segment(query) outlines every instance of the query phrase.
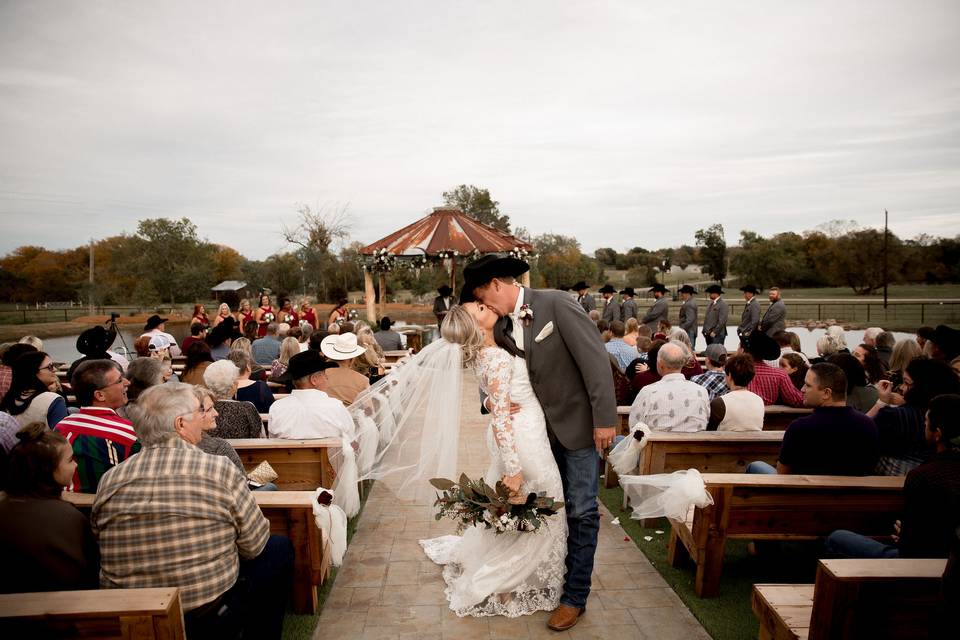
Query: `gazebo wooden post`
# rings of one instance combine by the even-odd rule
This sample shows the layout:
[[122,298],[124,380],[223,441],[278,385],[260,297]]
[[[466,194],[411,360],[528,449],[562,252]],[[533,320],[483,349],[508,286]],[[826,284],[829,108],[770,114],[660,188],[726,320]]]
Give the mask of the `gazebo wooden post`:
[[379,313],[381,318],[386,315],[386,276],[384,272],[380,272],[379,277],[379,290],[380,294]]
[[376,293],[374,287],[374,282],[372,272],[366,269],[364,271],[365,297],[365,301],[367,320],[371,322],[377,322],[376,311]]
[[450,289],[456,290],[455,285],[456,281],[457,259],[455,256],[451,258],[450,285]]

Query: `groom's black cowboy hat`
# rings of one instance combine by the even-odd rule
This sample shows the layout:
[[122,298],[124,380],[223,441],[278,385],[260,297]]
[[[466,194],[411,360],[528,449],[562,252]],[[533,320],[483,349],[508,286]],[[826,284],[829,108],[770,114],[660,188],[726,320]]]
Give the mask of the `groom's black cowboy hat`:
[[476,288],[489,283],[492,279],[507,277],[516,278],[530,270],[530,265],[524,261],[511,257],[502,257],[491,254],[482,257],[464,266],[464,283],[459,300],[460,304],[476,300],[473,293]]

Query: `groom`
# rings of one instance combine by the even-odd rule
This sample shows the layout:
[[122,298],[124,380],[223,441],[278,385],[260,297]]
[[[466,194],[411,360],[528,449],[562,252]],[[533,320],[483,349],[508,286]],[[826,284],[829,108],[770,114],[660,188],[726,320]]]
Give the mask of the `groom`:
[[573,627],[584,610],[589,592],[599,529],[597,496],[599,468],[598,453],[613,442],[617,422],[616,405],[610,363],[595,325],[576,302],[563,292],[551,290],[536,290],[520,286],[515,279],[529,270],[529,265],[519,259],[487,255],[465,266],[463,294],[476,299],[501,316],[505,330],[524,354],[532,386],[544,412],[553,452],[562,477],[568,529],[567,571],[561,603],[548,621],[549,628],[560,632]]

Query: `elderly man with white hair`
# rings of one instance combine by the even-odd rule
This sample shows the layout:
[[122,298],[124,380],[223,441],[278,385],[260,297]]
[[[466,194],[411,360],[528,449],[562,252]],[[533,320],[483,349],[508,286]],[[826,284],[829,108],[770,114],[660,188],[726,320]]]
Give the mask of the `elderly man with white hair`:
[[143,451],[107,472],[101,479],[91,513],[91,524],[101,552],[100,586],[107,588],[179,587],[188,637],[208,638],[230,637],[279,638],[293,575],[293,548],[287,537],[270,535],[270,526],[247,487],[246,478],[228,458],[206,454],[191,443],[199,441],[204,422],[204,410],[191,385],[175,383],[147,388],[131,411],[134,426]]
[[680,371],[691,357],[690,352],[685,345],[675,342],[669,342],[661,347],[657,356],[656,367],[661,377],[660,381],[646,386],[640,390],[631,407],[629,422],[631,428],[638,423],[644,423],[654,431],[695,432],[705,430],[710,415],[708,394],[704,386],[688,381]]

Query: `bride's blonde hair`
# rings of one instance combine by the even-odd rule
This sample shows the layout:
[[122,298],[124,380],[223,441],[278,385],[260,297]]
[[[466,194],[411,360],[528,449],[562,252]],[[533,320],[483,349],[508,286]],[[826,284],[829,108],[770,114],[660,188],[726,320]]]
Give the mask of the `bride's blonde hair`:
[[440,329],[441,337],[449,342],[461,345],[463,356],[462,361],[464,365],[469,365],[475,360],[483,345],[483,337],[475,320],[463,306],[455,305],[449,311],[443,321]]

